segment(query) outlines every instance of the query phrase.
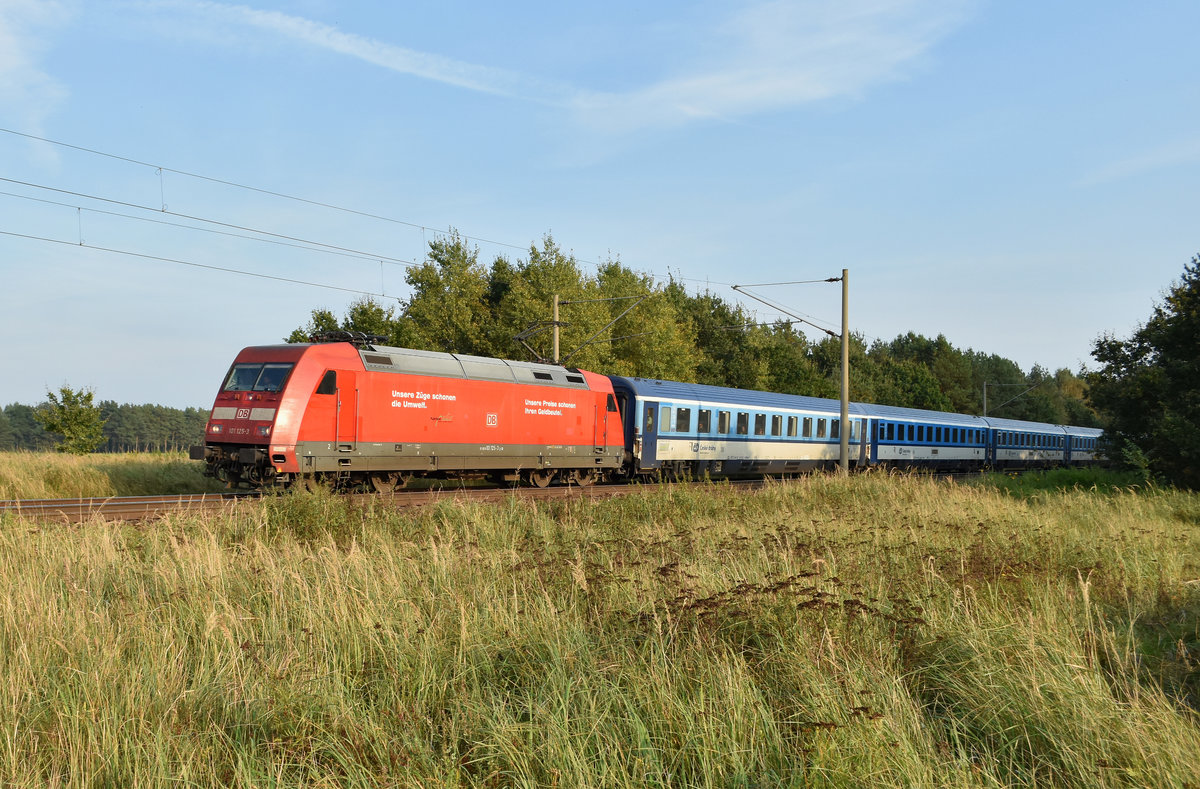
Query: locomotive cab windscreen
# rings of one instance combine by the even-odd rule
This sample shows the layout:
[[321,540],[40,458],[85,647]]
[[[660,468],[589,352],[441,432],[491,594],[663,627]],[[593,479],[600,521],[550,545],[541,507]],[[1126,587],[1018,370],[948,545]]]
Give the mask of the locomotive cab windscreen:
[[257,392],[276,393],[282,390],[293,367],[294,363],[239,363],[233,365],[222,389],[223,392]]

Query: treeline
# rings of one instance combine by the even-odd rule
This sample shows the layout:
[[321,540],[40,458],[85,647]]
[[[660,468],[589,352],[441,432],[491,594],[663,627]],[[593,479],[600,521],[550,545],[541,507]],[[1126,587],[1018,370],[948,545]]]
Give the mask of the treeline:
[[[498,256],[487,266],[479,260],[479,250],[453,234],[430,243],[428,259],[405,275],[413,295],[396,307],[367,298],[354,303],[340,319],[328,310],[314,310],[309,324],[292,332],[287,341],[302,342],[322,331],[351,330],[386,336],[388,344],[403,347],[515,359],[551,358],[551,301],[556,294],[562,302],[560,360],[565,364],[603,372],[834,398],[839,397],[840,339],[823,335],[814,342],[790,322],[758,323],[753,312],[710,291],[692,293],[678,280],[662,284],[611,259],[586,272],[549,237],[531,247],[525,260]],[[1099,420],[1084,402],[1085,382],[1068,369],[1051,372],[1036,366],[1027,373],[1008,358],[954,347],[943,335],[932,339],[909,332],[889,342],[877,341],[868,346],[860,335],[851,338],[851,398],[859,401],[972,414],[983,413],[986,381],[988,415],[1054,423],[1094,426]]]
[[[103,441],[96,451],[103,452],[162,451],[185,451],[189,446],[202,442],[209,411],[198,408],[180,409],[148,404],[139,405],[119,404],[113,401],[102,401],[96,405],[104,422]],[[25,450],[36,451],[53,449],[61,438],[46,431],[33,415],[39,407],[13,403],[0,410],[0,450]]]

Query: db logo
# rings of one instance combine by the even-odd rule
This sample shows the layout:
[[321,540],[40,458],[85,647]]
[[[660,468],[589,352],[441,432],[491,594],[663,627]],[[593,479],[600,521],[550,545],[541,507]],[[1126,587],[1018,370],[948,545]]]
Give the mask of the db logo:
[[486,415],[486,426],[491,427],[496,427],[498,424],[498,415],[496,414],[490,413]]
[[236,413],[236,419],[248,419],[250,416],[250,409],[246,408],[239,408]]

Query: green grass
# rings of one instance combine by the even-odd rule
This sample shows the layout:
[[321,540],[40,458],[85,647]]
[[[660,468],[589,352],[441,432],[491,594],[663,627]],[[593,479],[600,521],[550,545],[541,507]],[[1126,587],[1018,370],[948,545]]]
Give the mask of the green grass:
[[219,492],[226,489],[220,482],[202,476],[203,463],[189,460],[184,453],[145,453],[74,455],[54,453],[0,452],[0,500],[25,499],[72,498]]
[[1200,507],[1195,496],[1165,490],[1065,489],[1026,499],[986,487],[882,477],[814,477],[748,494],[718,485],[705,489],[651,488],[627,498],[569,503],[441,504],[418,512],[392,511],[320,493],[278,496],[221,518],[174,517],[154,525],[44,526],[5,515],[0,527],[0,772],[12,786],[848,786],[1196,786],[1200,644]]
[[1044,493],[1071,490],[1093,491],[1100,493],[1111,493],[1118,490],[1134,491],[1152,487],[1141,474],[1134,472],[1115,472],[1102,469],[1074,468],[1056,469],[1018,473],[987,473],[978,478],[975,483],[1002,490],[1012,495],[1028,498]]

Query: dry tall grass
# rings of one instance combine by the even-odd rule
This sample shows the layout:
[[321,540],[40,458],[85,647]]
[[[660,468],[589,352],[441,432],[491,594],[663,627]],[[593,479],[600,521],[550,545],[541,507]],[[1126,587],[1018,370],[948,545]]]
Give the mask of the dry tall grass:
[[225,489],[221,483],[202,477],[202,463],[188,460],[185,453],[144,453],[73,455],[48,452],[0,452],[0,500],[99,497],[217,492]]
[[173,518],[152,526],[47,527],[5,516],[0,529],[0,774],[13,786],[767,786],[1195,786],[1200,743],[1196,714],[1200,681],[1200,499],[1172,492],[1060,493],[1023,500],[990,490],[909,479],[815,477],[753,493],[655,488],[624,499],[566,504],[441,505],[416,513],[365,508],[319,493],[282,496],[217,519]]

